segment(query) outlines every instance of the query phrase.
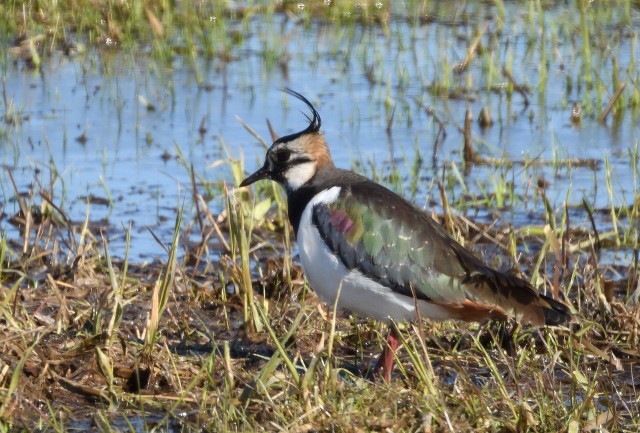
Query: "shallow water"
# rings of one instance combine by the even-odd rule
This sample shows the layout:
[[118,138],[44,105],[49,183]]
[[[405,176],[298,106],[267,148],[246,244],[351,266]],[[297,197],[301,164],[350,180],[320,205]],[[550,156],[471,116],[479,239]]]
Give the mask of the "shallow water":
[[[268,141],[267,118],[281,136],[306,127],[305,107],[278,90],[286,86],[305,94],[321,113],[324,131],[338,165],[385,174],[397,169],[404,179],[402,193],[409,196],[410,170],[418,153],[423,160],[419,170],[418,191],[413,200],[421,206],[441,199],[435,182],[462,166],[462,127],[467,106],[473,111],[477,152],[484,157],[520,161],[538,158],[544,162],[594,159],[597,167],[549,165],[476,166],[463,178],[464,188],[454,179],[450,200],[463,205],[465,192],[479,196],[496,192],[504,181],[511,183],[519,200],[510,206],[459,210],[473,219],[492,221],[498,209],[506,222],[520,225],[544,221],[544,207],[535,190],[539,177],[548,183],[546,195],[559,214],[565,200],[576,207],[585,196],[596,208],[610,205],[605,166],[608,159],[615,206],[632,203],[638,185],[630,155],[639,138],[637,111],[627,110],[622,117],[600,124],[595,113],[574,126],[569,120],[573,102],[596,103],[585,98],[586,90],[567,85],[581,77],[580,40],[572,31],[578,18],[561,6],[549,13],[550,27],[566,25],[555,44],[554,55],[542,58],[534,28],[528,27],[523,11],[510,5],[502,33],[483,36],[482,43],[495,50],[492,65],[482,55],[471,62],[468,71],[453,77],[452,89],[470,84],[472,98],[435,96],[431,84],[442,81],[450,68],[466,56],[478,16],[495,28],[494,9],[484,4],[469,5],[466,15],[455,25],[443,19],[420,26],[392,17],[387,35],[379,25],[334,27],[313,21],[307,29],[279,15],[253,18],[250,34],[233,49],[234,60],[190,63],[176,57],[170,65],[161,65],[142,54],[133,56],[106,48],[69,58],[60,54],[45,62],[41,71],[35,73],[18,60],[6,57],[3,73],[7,98],[22,120],[5,126],[0,137],[0,200],[4,214],[0,226],[12,239],[20,236],[7,219],[20,210],[8,175],[10,170],[21,194],[37,194],[53,187],[53,200],[74,221],[82,221],[88,211],[92,221],[104,220],[112,255],[124,255],[124,227],[132,224],[132,258],[146,260],[164,256],[146,226],[169,244],[177,207],[185,202],[187,222],[194,214],[189,167],[193,163],[201,194],[205,192],[202,183],[233,182],[228,166],[216,162],[243,154],[247,173],[263,162],[264,149],[239,123],[237,115]],[[517,92],[510,97],[488,88],[508,83],[499,70],[509,62],[516,82],[530,86],[529,106]],[[637,45],[624,29],[611,31],[621,39],[615,55],[622,74],[637,55]],[[434,167],[432,156],[439,127],[424,109],[430,106],[445,123],[446,138],[439,146]],[[603,73],[594,79],[605,84],[611,96],[610,57],[593,54]],[[490,108],[495,124],[483,131],[474,120],[484,105]],[[224,207],[223,192],[214,189],[208,204],[214,212]],[[87,195],[106,199],[110,193],[114,206],[87,202]],[[541,62],[548,65],[548,81],[539,87]],[[585,216],[571,220],[572,225],[590,227]],[[385,132],[395,106],[391,135]],[[268,61],[267,53],[281,53],[274,62]],[[278,67],[277,60],[287,57],[286,68]],[[203,123],[207,132],[198,132]],[[34,204],[43,202],[37,195]]]

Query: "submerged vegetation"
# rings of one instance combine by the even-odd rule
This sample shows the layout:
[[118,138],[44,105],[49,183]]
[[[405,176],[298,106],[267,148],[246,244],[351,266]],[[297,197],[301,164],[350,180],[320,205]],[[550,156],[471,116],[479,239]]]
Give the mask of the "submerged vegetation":
[[[0,432],[16,431],[563,431],[638,431],[640,427],[640,280],[638,271],[640,74],[637,58],[638,2],[397,2],[319,1],[315,2],[13,1],[0,4],[0,64],[3,76],[0,201]],[[337,149],[352,135],[363,141],[341,154],[358,170],[430,209],[447,230],[493,265],[525,274],[534,285],[570,303],[578,319],[571,327],[540,329],[510,325],[444,323],[398,324],[404,343],[398,368],[390,384],[369,381],[366,374],[384,343],[385,327],[324,306],[307,287],[298,263],[283,192],[274,183],[259,183],[252,189],[234,188],[276,134],[271,126],[276,112],[291,110],[290,101],[273,91],[259,122],[268,121],[269,139],[256,132],[264,125],[235,121],[235,137],[251,137],[253,150],[234,145],[210,112],[200,118],[199,95],[181,100],[176,70],[187,71],[195,88],[221,93],[224,101],[249,93],[248,111],[263,86],[314,89],[325,122],[347,126],[330,137]],[[137,192],[139,185],[110,183],[111,165],[126,164],[108,144],[125,140],[145,157],[153,148],[180,186],[171,194],[164,185],[148,196]],[[10,75],[45,76],[68,60],[82,71],[67,94],[51,89],[52,110],[30,106],[7,81]],[[142,113],[187,111],[189,140],[216,150],[200,154],[179,138],[162,144],[166,117],[145,127]],[[83,111],[104,104],[114,119],[105,130],[81,122],[63,100],[75,92],[84,93]],[[91,186],[79,186],[83,171],[59,156],[75,144],[91,159]],[[512,148],[510,130],[521,128],[526,139],[545,128],[544,142]],[[147,261],[137,252],[142,230],[154,239],[154,261]],[[615,142],[573,145],[565,130]],[[128,68],[143,71],[132,95],[124,83]],[[96,136],[110,134],[105,146],[89,157]],[[142,212],[152,212],[156,224],[134,224]],[[359,98],[339,96],[355,87],[366,89]],[[95,84],[87,70],[99,70],[105,81]],[[28,126],[37,119],[41,140]],[[149,202],[123,211],[132,200]],[[378,147],[363,140],[364,135],[382,142]],[[244,70],[229,66],[256,61]]]

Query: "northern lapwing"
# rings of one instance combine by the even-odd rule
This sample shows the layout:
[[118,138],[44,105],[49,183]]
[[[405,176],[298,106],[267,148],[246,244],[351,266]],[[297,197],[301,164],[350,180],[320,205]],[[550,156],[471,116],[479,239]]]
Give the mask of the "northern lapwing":
[[[383,321],[411,321],[419,317],[440,321],[452,319],[466,321],[505,320],[510,316],[536,326],[560,324],[571,320],[571,313],[565,304],[540,293],[524,279],[491,268],[457,242],[423,210],[386,188],[356,173],[335,167],[326,140],[320,131],[321,121],[319,113],[305,97],[287,88],[287,93],[303,101],[311,111],[310,123],[304,130],[277,139],[267,151],[264,165],[241,182],[241,188],[262,179],[272,179],[285,187],[288,200],[288,216],[296,235],[300,260],[308,283],[321,298],[330,305],[337,305],[358,315]],[[389,381],[398,339],[392,328],[385,349],[374,370],[374,375],[382,373],[385,380]]]

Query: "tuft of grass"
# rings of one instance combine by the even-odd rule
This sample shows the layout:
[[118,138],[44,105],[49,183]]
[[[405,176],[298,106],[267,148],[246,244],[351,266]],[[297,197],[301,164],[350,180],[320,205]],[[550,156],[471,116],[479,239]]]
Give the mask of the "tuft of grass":
[[[179,241],[183,215],[183,210],[179,207],[176,217],[173,235],[173,239],[168,251],[168,258],[163,270],[160,274],[154,285],[151,298],[151,305],[150,316],[145,331],[145,339],[144,352],[146,356],[151,356],[158,336],[160,319],[166,310],[170,295],[176,281],[177,263],[177,258],[179,246]],[[112,279],[115,285],[115,276]]]

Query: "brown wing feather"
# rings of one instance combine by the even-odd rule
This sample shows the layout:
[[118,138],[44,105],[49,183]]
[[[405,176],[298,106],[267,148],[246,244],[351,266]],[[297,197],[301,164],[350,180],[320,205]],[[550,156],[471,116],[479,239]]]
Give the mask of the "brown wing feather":
[[484,304],[494,304],[500,306],[508,312],[512,312],[520,321],[538,326],[549,325],[556,325],[571,321],[572,317],[569,309],[565,304],[540,293],[527,281],[521,278],[489,268],[461,247],[456,249],[458,258],[468,274],[463,283],[472,296]]
[[430,302],[444,308],[451,315],[451,319],[472,322],[483,322],[490,319],[503,321],[508,319],[508,315],[500,306],[489,306],[473,301],[467,299],[461,303],[449,303],[430,301]]

